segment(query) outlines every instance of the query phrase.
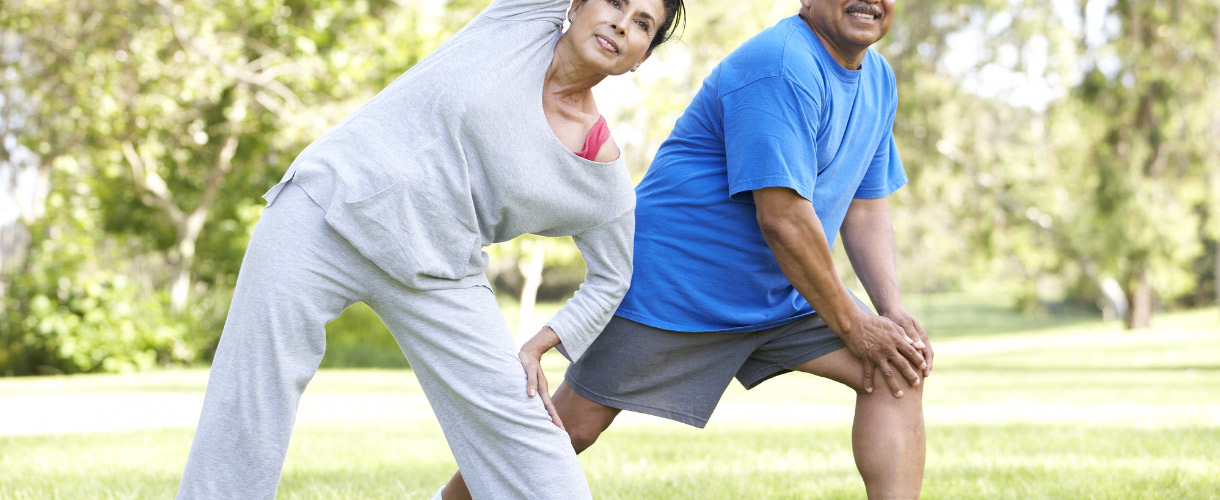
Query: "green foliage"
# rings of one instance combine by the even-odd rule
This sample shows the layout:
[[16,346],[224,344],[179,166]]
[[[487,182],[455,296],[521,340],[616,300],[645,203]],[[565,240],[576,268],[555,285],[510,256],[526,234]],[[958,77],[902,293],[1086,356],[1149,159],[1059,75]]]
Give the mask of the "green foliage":
[[[248,239],[261,211],[261,194],[278,179],[299,150],[432,49],[456,28],[441,22],[443,7],[377,0],[310,2],[270,0],[230,3],[208,1],[130,0],[99,2],[8,2],[0,12],[0,39],[3,43],[3,157],[6,168],[13,142],[38,154],[39,169],[51,178],[46,216],[36,209],[20,215],[33,240],[26,262],[17,267],[6,266],[6,286],[0,294],[6,313],[0,338],[21,340],[0,344],[8,361],[0,366],[12,373],[30,373],[35,365],[68,372],[104,370],[196,359],[214,347]],[[133,308],[148,341],[128,342],[124,316],[99,316],[98,311],[126,311]],[[91,354],[101,339],[111,339],[110,354]],[[71,220],[54,213],[66,199],[72,204]],[[81,285],[80,293],[57,292],[60,282]],[[70,300],[77,295],[87,297],[88,311]],[[90,320],[79,323],[61,318],[65,314]],[[54,299],[49,307],[33,307],[48,297]],[[79,359],[48,364],[49,359]],[[130,349],[130,362],[119,354]]]
[[335,321],[327,325],[326,353],[321,363],[322,367],[406,368],[410,365],[390,332],[372,310],[366,304],[358,303],[346,309]]
[[[262,209],[260,199],[302,148],[467,23],[489,0],[426,2],[391,0],[260,0],[222,3],[213,0],[7,1],[0,12],[0,173],[23,163],[13,153],[27,151],[50,193],[19,217],[32,242],[21,263],[1,262],[0,366],[10,372],[108,370],[206,358],[214,347],[246,244]],[[878,46],[898,76],[900,105],[894,131],[911,183],[892,198],[901,285],[906,292],[946,291],[981,286],[1029,311],[1097,302],[1102,279],[1117,279],[1128,295],[1170,306],[1215,303],[1220,264],[1220,152],[1208,138],[1219,137],[1220,38],[1214,26],[1220,7],[1208,0],[1118,1],[1099,15],[1085,0],[1070,2],[938,0],[898,4],[894,29]],[[634,73],[608,79],[595,90],[634,176],[641,176],[676,119],[715,64],[746,38],[796,11],[797,3],[750,1],[692,4],[686,30]],[[555,299],[568,293],[584,277],[578,251],[566,240],[528,238],[488,249],[495,259],[489,273],[503,292],[521,291],[519,264],[540,247],[548,255],[540,294]],[[121,338],[127,320],[139,325],[143,339],[95,356],[97,338]],[[1046,102],[1020,100],[1004,80],[1022,78],[1046,87]],[[362,353],[354,362],[380,364]]]
[[[1220,14],[1220,6],[1203,0],[1180,0],[1169,2],[1117,2],[1111,12],[1122,24],[1103,47],[1091,47],[1083,57],[1092,67],[1073,96],[1079,101],[1097,145],[1086,160],[1092,167],[1083,179],[1090,201],[1080,215],[1099,229],[1093,238],[1079,242],[1080,251],[1098,264],[1103,271],[1117,276],[1130,290],[1145,272],[1152,274],[1153,288],[1168,299],[1188,294],[1200,281],[1189,265],[1204,250],[1200,232],[1208,212],[1202,209],[1215,194],[1209,193],[1208,178],[1220,163],[1220,156],[1210,141],[1196,140],[1215,135],[1220,119],[1214,114],[1220,98],[1214,89],[1214,77],[1220,66],[1214,50],[1220,46],[1220,35],[1215,32],[1214,21]],[[1107,73],[1101,66],[1107,58],[1116,59],[1117,69]]]
[[[1216,278],[1213,247],[1220,185],[1214,180],[1220,157],[1207,139],[1220,132],[1215,85],[1220,37],[1215,31],[1216,3],[1199,0],[1167,2],[1119,2],[1105,12],[1086,8],[1084,3],[938,1],[899,5],[894,30],[879,46],[894,67],[899,83],[900,107],[894,131],[912,182],[895,196],[894,216],[899,248],[920,250],[899,255],[904,289],[937,290],[984,282],[1031,310],[1056,302],[1092,303],[1099,298],[1099,281],[1116,277],[1133,302],[1140,295],[1141,277],[1164,305],[1179,303]],[[1021,101],[1003,79],[1040,81],[1047,89],[1049,102]]]
[[170,312],[166,293],[148,293],[140,283],[129,279],[128,267],[155,264],[127,261],[131,240],[112,240],[100,246],[98,225],[90,206],[97,200],[88,195],[88,185],[65,182],[78,196],[68,197],[57,191],[48,198],[49,214],[31,228],[38,237],[25,265],[42,272],[20,272],[7,275],[3,283],[8,294],[0,324],[0,374],[13,375],[107,371],[125,371],[150,368],[159,364],[193,362],[200,346],[192,337],[187,318]]

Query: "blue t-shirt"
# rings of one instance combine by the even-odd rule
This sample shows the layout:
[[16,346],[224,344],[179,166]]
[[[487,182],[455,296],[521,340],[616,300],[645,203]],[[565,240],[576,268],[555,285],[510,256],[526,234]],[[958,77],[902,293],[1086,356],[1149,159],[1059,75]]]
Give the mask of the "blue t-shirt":
[[708,78],[660,148],[637,192],[634,270],[632,284],[616,314],[630,320],[672,331],[751,331],[780,325],[815,312],[785,277],[757,224],[751,190],[767,187],[788,187],[812,202],[831,247],[853,198],[884,198],[907,182],[892,136],[897,99],[894,73],[881,55],[870,49],[858,71],[846,70],[833,59],[810,28],[795,15],[753,37],[723,60]]

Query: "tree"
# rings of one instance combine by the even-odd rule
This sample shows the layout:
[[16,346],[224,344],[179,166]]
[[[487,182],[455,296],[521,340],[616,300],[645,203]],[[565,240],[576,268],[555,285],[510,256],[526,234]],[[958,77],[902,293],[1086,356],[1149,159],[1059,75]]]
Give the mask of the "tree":
[[1208,218],[1209,185],[1208,180],[1220,163],[1214,144],[1202,138],[1215,136],[1215,108],[1220,104],[1214,78],[1220,66],[1215,55],[1220,43],[1220,5],[1202,0],[1138,2],[1118,0],[1106,15],[1117,22],[1117,28],[1106,42],[1086,50],[1092,66],[1074,95],[1082,105],[1099,139],[1090,151],[1088,185],[1091,202],[1085,215],[1097,229],[1081,246],[1105,271],[1117,275],[1132,305],[1126,321],[1129,328],[1147,327],[1152,313],[1155,292],[1171,297],[1185,292],[1198,281],[1186,265],[1203,251],[1200,229]]
[[[301,148],[432,49],[445,35],[441,6],[400,5],[389,1],[324,2],[262,1],[231,3],[202,0],[121,0],[113,2],[8,2],[0,14],[0,32],[4,38],[4,132],[34,154],[51,193],[45,199],[71,201],[73,219],[40,217],[32,210],[21,223],[32,233],[28,265],[5,274],[8,292],[3,340],[14,339],[24,352],[47,351],[40,364],[64,371],[108,369],[102,362],[72,362],[62,350],[63,343],[82,334],[77,328],[50,328],[57,310],[82,319],[91,313],[69,305],[75,295],[56,292],[89,282],[123,283],[124,300],[139,300],[148,316],[181,326],[179,338],[194,332],[201,340],[197,348],[215,340],[249,233],[261,210],[259,196],[276,181]],[[91,302],[118,300],[119,295],[88,294]],[[71,232],[73,249],[59,243]],[[124,347],[118,342],[108,351],[111,356]],[[72,265],[55,265],[62,258]]]

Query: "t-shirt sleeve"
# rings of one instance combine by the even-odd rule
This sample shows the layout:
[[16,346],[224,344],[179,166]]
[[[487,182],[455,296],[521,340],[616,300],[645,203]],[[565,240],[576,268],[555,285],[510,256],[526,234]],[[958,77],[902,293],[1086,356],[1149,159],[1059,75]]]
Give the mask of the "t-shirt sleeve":
[[728,194],[734,201],[753,202],[751,190],[769,187],[789,187],[806,199],[811,199],[816,182],[816,138],[820,104],[815,98],[783,77],[768,77],[756,81],[721,97],[729,190]]
[[866,199],[881,198],[888,196],[906,184],[908,179],[901,161],[892,132],[893,125],[896,114],[896,93],[894,99],[894,107],[891,111],[887,125],[887,131],[872,159],[861,183],[854,194],[854,198],[862,198]]
[[574,295],[547,324],[554,330],[561,340],[560,350],[573,362],[579,359],[608,323],[625,295],[630,284],[632,272],[632,256],[635,220],[633,207],[611,220],[572,237],[585,260],[587,269],[585,279]]
[[494,0],[483,12],[484,16],[495,19],[504,20],[521,21],[550,20],[561,24],[566,17],[568,8],[572,3],[567,0]]

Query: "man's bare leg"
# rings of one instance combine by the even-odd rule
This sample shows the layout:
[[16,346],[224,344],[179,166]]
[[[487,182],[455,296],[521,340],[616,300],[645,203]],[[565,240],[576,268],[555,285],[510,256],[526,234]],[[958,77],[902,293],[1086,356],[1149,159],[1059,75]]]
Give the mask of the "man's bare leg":
[[[577,393],[566,382],[561,384],[552,397],[556,409],[570,437],[573,446],[577,454],[581,453],[595,442],[602,432],[608,428],[621,410],[596,403],[585,398]],[[471,500],[471,496],[459,470],[441,492],[442,500]]]
[[886,386],[880,385],[870,394],[863,391],[863,370],[861,362],[845,349],[841,349],[800,365],[795,370],[811,373],[843,383],[856,391],[857,397],[852,435],[852,445],[857,467],[863,479],[869,499],[914,499],[919,497],[924,469],[925,455],[925,435],[922,408],[923,379],[916,387],[904,386],[902,398],[896,398]]

